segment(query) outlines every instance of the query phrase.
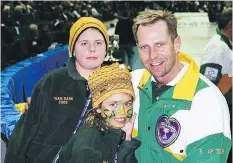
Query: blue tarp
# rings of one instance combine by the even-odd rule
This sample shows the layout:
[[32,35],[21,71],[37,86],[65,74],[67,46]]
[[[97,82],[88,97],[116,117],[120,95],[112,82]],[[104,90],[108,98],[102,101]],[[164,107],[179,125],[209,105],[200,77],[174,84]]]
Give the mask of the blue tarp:
[[14,65],[7,68],[1,72],[1,133],[9,139],[16,123],[19,119],[21,115],[15,108],[14,104],[20,103],[25,101],[25,99],[31,96],[33,89],[36,83],[48,72],[52,70],[63,66],[67,62],[69,55],[67,46],[63,46],[46,52],[39,56],[29,58]]

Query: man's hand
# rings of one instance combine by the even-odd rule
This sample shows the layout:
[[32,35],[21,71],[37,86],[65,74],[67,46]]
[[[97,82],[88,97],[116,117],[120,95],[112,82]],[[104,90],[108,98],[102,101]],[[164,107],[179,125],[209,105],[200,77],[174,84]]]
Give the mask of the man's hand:
[[138,113],[134,113],[130,121],[128,121],[122,129],[122,130],[126,132],[126,139],[124,140],[131,140],[132,136],[132,132],[133,130],[134,124],[137,114]]

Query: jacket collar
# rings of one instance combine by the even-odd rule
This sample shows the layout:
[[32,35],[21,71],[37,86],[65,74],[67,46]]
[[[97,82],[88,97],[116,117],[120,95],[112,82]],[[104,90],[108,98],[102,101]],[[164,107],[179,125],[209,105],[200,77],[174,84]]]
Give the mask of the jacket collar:
[[[109,142],[111,142],[116,145],[116,147],[119,145],[125,140],[126,134],[122,129],[117,129],[110,127],[105,124],[103,124],[103,130],[100,129],[96,126],[92,126],[92,128],[96,128],[98,131],[102,133],[104,137],[104,141]],[[90,128],[90,125],[86,123],[84,123],[82,127],[85,128]],[[114,144],[113,147],[115,147]]]
[[[104,155],[104,158],[108,160],[111,160],[115,157],[113,156],[117,150],[118,147],[125,139],[126,134],[125,133],[122,129],[113,129],[115,128],[105,126],[103,131],[101,131],[98,127],[94,126],[91,128],[94,128],[98,131],[96,132],[100,132],[103,138],[102,140],[101,138],[103,144],[107,144],[108,145],[103,155]],[[89,125],[84,123],[82,127],[87,129],[90,128]]]
[[109,128],[105,131],[104,136],[105,134],[105,140],[109,142],[114,142],[118,145],[119,145],[125,140],[125,136],[126,136],[124,131],[121,129],[116,129],[111,127],[107,127]]
[[72,57],[70,58],[69,59],[67,65],[68,72],[69,76],[73,78],[75,80],[85,80],[85,77],[84,79],[76,69],[75,64],[75,59],[76,58]]

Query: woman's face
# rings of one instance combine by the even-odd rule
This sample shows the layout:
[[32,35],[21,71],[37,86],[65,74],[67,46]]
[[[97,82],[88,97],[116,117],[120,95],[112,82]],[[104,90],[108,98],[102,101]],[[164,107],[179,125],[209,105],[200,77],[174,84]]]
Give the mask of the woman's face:
[[79,36],[77,41],[76,41],[74,49],[74,54],[76,62],[77,63],[82,67],[82,68],[91,70],[99,68],[103,62],[106,54],[106,44],[103,35],[97,30],[93,28],[88,28],[90,29],[87,29]]
[[128,94],[124,93],[118,93],[120,94],[115,94],[109,97],[104,101],[102,102],[101,109],[101,115],[104,119],[107,125],[112,127],[115,128],[121,128],[131,119],[133,112],[133,105],[132,107],[133,100],[132,96]]

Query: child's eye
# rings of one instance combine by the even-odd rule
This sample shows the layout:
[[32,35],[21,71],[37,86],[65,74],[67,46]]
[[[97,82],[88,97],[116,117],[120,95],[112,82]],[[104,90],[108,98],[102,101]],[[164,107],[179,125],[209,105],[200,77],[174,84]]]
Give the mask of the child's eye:
[[110,103],[110,106],[115,108],[117,105],[116,103],[112,103],[111,105]]
[[127,107],[130,107],[132,104],[132,102],[129,102],[125,103],[126,108]]

